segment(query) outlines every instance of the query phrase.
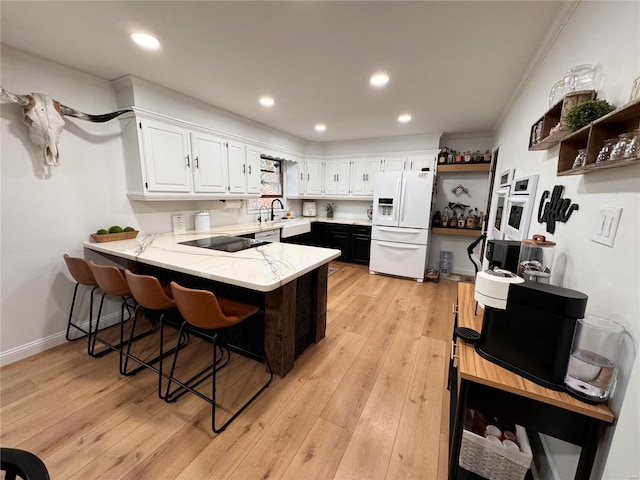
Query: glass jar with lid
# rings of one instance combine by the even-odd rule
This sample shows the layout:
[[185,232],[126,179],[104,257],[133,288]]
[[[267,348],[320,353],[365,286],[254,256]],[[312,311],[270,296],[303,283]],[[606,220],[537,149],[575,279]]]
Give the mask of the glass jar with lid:
[[555,83],[551,89],[549,97],[549,106],[550,108],[557,104],[564,96],[565,90],[564,79]]
[[625,150],[625,157],[630,158],[638,156],[639,150],[639,131],[628,133],[629,137]]
[[596,159],[596,163],[600,163],[609,160],[613,148],[619,139],[617,138],[614,138],[605,140],[604,145],[598,154]]
[[564,94],[595,89],[595,68],[589,64],[583,64],[585,65],[580,65],[570,68],[565,75],[563,80],[564,86]]
[[578,154],[575,159],[573,164],[572,169],[576,169],[585,166],[586,162],[587,149],[578,149]]
[[[621,134],[620,133],[618,141],[613,148],[609,160],[616,160],[621,159],[627,157],[627,151],[629,146],[629,151],[633,151],[633,145],[637,140],[638,132],[631,132],[627,133]],[[637,153],[637,147],[636,150]]]

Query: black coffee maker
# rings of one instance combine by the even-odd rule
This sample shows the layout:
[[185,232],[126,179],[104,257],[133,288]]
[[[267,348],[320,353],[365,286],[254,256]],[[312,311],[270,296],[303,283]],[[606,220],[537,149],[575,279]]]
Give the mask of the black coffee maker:
[[486,306],[480,338],[476,344],[476,351],[484,358],[547,388],[555,390],[564,390],[564,378],[570,354],[576,319],[584,317],[588,297],[583,293],[561,287],[525,280],[523,283],[513,283],[508,286],[506,309],[502,309]]

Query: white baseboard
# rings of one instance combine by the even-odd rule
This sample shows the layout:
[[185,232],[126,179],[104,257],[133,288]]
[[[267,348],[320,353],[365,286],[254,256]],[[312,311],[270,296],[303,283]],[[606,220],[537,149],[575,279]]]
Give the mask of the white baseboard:
[[[65,330],[46,337],[11,349],[0,353],[0,366],[4,366],[15,362],[62,344],[66,342],[66,327]],[[116,325],[119,321],[120,313],[115,313],[101,317],[101,328]],[[79,325],[86,330],[89,326],[88,321]],[[74,330],[72,326],[71,335],[74,336]]]

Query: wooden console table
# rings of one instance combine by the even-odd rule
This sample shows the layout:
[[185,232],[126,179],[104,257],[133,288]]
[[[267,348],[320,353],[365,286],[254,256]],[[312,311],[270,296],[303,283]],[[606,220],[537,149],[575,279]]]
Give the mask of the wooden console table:
[[[449,466],[449,480],[457,478],[459,467],[458,462],[462,439],[465,411],[470,408],[507,419],[533,431],[543,433],[582,447],[574,479],[589,479],[600,439],[605,428],[614,422],[615,417],[606,404],[593,405],[581,401],[567,394],[542,387],[479,356],[473,346],[458,339],[457,346],[457,367],[452,362],[451,373],[453,427],[451,431]],[[481,332],[483,317],[482,307],[475,315],[474,285],[469,283],[458,283],[457,326],[467,327]]]

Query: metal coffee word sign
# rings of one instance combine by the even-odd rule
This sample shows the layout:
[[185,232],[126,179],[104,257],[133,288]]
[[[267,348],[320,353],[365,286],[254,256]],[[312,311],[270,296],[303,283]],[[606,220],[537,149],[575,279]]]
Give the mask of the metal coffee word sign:
[[563,199],[562,196],[565,186],[555,185],[551,194],[547,189],[542,195],[538,212],[538,219],[539,223],[547,223],[547,232],[554,234],[556,223],[558,221],[565,223],[570,217],[574,210],[578,210],[580,206],[571,203],[571,199]]

